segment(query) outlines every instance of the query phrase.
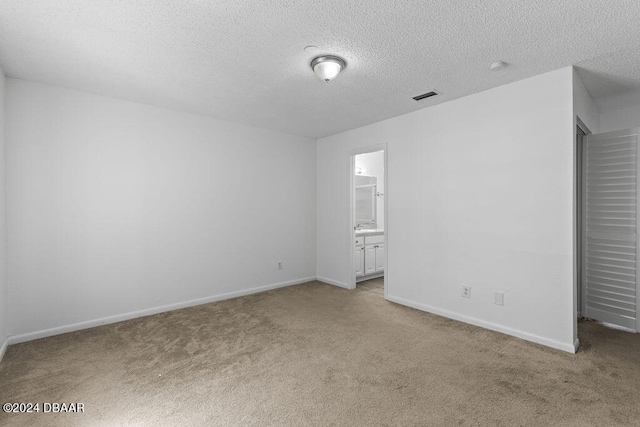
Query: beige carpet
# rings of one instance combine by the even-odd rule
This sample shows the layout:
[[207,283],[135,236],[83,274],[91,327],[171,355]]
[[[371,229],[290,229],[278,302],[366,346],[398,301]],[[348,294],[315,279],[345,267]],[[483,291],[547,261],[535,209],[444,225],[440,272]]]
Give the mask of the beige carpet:
[[579,324],[582,350],[573,355],[391,303],[373,293],[350,291],[315,282],[10,346],[0,367],[0,402],[83,402],[87,411],[82,414],[0,414],[0,425],[95,425],[99,426],[226,425],[354,426],[393,425],[581,426],[640,425],[640,335],[607,329],[593,322]]
[[356,283],[356,290],[361,291],[371,292],[379,295],[384,297],[384,277],[378,277],[380,278],[371,279]]

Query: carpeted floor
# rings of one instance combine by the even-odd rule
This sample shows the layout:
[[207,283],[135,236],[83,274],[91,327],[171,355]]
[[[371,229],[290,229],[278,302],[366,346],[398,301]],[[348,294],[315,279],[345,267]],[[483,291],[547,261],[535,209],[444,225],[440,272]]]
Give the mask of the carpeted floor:
[[491,426],[640,426],[640,335],[606,328],[593,322],[579,324],[582,349],[574,355],[394,304],[371,292],[356,292],[314,282],[230,300],[194,307],[10,346],[0,367],[0,402],[83,402],[86,412],[77,414],[0,414],[0,425],[194,426],[211,425],[372,426],[376,425]]
[[373,279],[365,280],[356,284],[356,289],[359,291],[371,292],[380,296],[384,296],[384,277],[380,277]]

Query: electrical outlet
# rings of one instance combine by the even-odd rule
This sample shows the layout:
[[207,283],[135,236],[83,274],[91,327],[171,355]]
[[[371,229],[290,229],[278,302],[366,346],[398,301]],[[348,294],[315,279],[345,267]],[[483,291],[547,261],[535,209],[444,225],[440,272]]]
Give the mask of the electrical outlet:
[[504,293],[502,292],[494,292],[494,304],[496,305],[500,305],[500,306],[504,305]]
[[283,269],[283,265],[282,261],[278,261],[277,264],[277,268],[278,270],[282,270]]
[[462,297],[465,298],[470,298],[471,291],[471,287],[462,285]]

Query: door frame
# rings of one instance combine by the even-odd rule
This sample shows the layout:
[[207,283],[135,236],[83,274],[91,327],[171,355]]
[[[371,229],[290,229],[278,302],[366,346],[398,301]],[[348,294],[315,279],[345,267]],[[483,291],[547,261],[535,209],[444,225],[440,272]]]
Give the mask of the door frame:
[[576,117],[575,136],[575,178],[574,199],[575,213],[574,217],[575,249],[575,294],[574,299],[575,303],[574,318],[583,317],[585,310],[585,304],[583,284],[584,270],[583,249],[585,244],[585,240],[583,226],[583,214],[585,210],[584,191],[585,193],[583,173],[585,164],[584,151],[584,137],[592,133],[577,115]]
[[583,266],[582,251],[584,244],[582,214],[584,210],[582,193],[584,192],[583,186],[584,146],[583,144],[584,138],[578,139],[578,128],[586,135],[592,133],[582,120],[576,114],[573,129],[574,135],[573,139],[574,143],[574,191],[573,199],[574,213],[573,217],[574,221],[574,272],[573,295],[573,308],[572,312],[573,328],[574,348],[577,351],[580,344],[577,333],[578,321],[578,314],[582,315],[584,311],[583,306],[584,295],[583,294]]
[[349,236],[349,257],[350,261],[348,264],[349,269],[348,274],[349,279],[347,288],[352,290],[356,289],[356,277],[354,271],[355,256],[354,258],[356,215],[355,210],[354,195],[355,157],[360,154],[364,154],[383,151],[384,177],[384,227],[385,255],[384,284],[384,298],[387,299],[389,286],[388,273],[389,265],[388,260],[389,249],[388,242],[389,230],[388,226],[389,222],[388,217],[389,204],[388,157],[388,143],[382,143],[351,150],[349,153],[348,188],[350,216],[348,221],[349,227],[347,231]]

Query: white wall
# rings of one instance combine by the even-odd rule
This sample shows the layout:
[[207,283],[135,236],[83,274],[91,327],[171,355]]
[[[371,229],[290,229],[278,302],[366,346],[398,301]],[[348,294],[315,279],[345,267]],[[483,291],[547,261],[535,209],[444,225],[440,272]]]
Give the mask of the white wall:
[[[385,185],[384,180],[384,151],[378,151],[376,152],[359,154],[355,158],[355,166],[362,168],[363,172],[362,175],[371,176],[376,178],[378,193],[384,194]],[[369,227],[365,226],[364,228],[369,228],[384,229],[384,196],[382,195],[377,197],[376,214],[376,224]]]
[[6,179],[5,146],[5,77],[2,69],[0,67],[0,361],[6,349],[7,329],[7,282],[6,259]]
[[577,117],[583,122],[591,133],[599,133],[600,123],[600,114],[593,100],[576,71],[574,69],[573,74],[573,86],[574,114]]
[[[7,78],[7,130],[9,282],[9,332],[15,342],[153,312],[315,278],[316,192],[316,147],[315,140],[99,96]],[[276,270],[277,261],[284,262],[284,270]]]
[[635,105],[631,105],[621,108],[603,110],[600,115],[600,131],[603,132],[613,131],[631,128],[636,128],[640,127],[640,97]]
[[[350,243],[349,218],[349,152],[369,145],[388,143],[388,179],[386,183],[388,264],[385,270],[389,298],[393,301],[504,332],[568,351],[574,351],[573,284],[573,82],[571,68],[565,68],[477,94],[318,140],[318,277],[340,285],[348,284]],[[505,292],[505,306],[493,305],[493,291]],[[462,284],[473,287],[470,300],[461,298]]]
[[[573,100],[574,120],[573,125],[574,133],[579,120],[585,125],[590,133],[599,133],[600,114],[596,105],[577,72],[574,69],[572,74],[573,84]],[[577,337],[577,329],[578,305],[577,289],[579,285],[578,280],[578,271],[579,265],[577,257],[574,256],[574,327],[574,336]],[[577,188],[574,187],[574,204],[573,209],[575,218],[579,208],[577,201]],[[579,243],[577,233],[574,229],[574,247],[577,249]],[[577,162],[577,156],[574,156],[574,177],[578,169]],[[574,151],[578,148],[574,146]]]

